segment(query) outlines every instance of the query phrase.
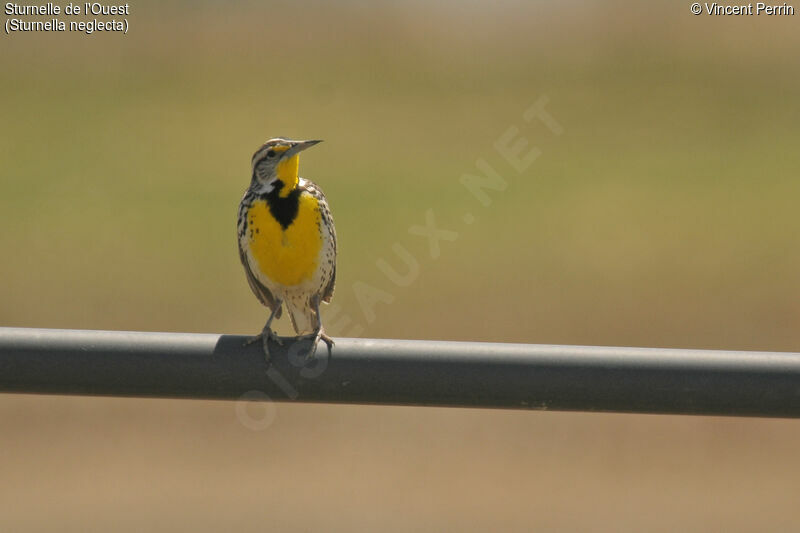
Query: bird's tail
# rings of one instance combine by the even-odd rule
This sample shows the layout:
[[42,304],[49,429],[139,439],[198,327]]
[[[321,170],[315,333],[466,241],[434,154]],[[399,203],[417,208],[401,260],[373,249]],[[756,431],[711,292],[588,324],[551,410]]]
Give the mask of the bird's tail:
[[319,327],[319,322],[314,310],[308,305],[300,307],[299,307],[290,304],[286,305],[292,325],[297,335],[306,335],[316,332]]

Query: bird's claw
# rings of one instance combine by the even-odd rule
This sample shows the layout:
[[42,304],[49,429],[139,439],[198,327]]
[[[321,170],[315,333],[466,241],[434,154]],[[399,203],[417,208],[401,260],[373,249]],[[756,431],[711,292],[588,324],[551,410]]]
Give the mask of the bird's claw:
[[306,356],[306,360],[310,360],[315,356],[319,339],[322,340],[327,346],[330,355],[331,350],[335,343],[332,338],[322,331],[319,331],[314,333],[298,337],[298,339],[309,339],[311,342],[311,346]]
[[254,336],[247,339],[243,344],[245,347],[255,343],[256,342],[260,341],[262,338],[262,334],[261,334]]
[[279,336],[273,331],[271,329],[267,335],[268,340],[270,340],[274,342],[280,346],[284,346],[284,341],[282,337]]
[[244,346],[248,346],[257,342],[261,341],[266,360],[268,363],[270,360],[269,341],[273,341],[280,346],[284,346],[284,341],[282,337],[279,336],[271,329],[263,331],[257,335],[248,339],[244,344]]
[[318,338],[325,342],[328,347],[329,350],[331,350],[335,344],[334,340],[324,332],[321,332]]

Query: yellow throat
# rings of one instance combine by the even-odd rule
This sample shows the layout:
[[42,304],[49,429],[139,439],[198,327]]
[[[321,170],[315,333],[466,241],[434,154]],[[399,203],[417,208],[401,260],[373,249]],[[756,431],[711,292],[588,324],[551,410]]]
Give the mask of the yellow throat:
[[286,198],[297,186],[298,182],[299,158],[299,154],[298,154],[279,162],[276,169],[276,176],[284,183],[284,187],[280,191],[279,196]]

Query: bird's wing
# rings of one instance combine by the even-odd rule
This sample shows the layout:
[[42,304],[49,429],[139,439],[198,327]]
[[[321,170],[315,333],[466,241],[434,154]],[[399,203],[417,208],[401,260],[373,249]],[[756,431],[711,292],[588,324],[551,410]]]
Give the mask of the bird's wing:
[[327,223],[324,224],[328,231],[332,243],[333,251],[333,266],[330,279],[322,292],[322,302],[330,303],[334,292],[336,276],[337,242],[336,234],[332,216],[327,200],[322,190],[314,183],[301,177],[298,186],[298,187],[315,197],[319,201],[321,218]]
[[320,203],[323,217],[327,218],[328,224],[326,224],[332,244],[333,252],[333,266],[330,279],[323,291],[322,296],[322,302],[330,303],[334,292],[336,277],[337,245],[337,240],[335,228],[328,204],[321,190],[319,192],[323,199]]
[[336,276],[336,266],[334,262],[333,270],[330,281],[325,288],[323,293],[322,302],[330,303],[334,292]]
[[240,243],[239,244],[239,252],[240,258],[245,270],[247,279],[251,289],[261,303],[275,313],[275,318],[280,318],[282,309],[278,307],[277,312],[275,309],[277,305],[276,300],[268,288],[257,279],[250,268],[249,261]]

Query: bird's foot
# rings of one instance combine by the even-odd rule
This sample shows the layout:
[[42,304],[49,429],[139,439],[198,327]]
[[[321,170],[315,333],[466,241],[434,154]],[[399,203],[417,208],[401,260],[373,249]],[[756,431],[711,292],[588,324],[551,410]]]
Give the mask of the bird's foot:
[[258,334],[258,335],[248,338],[243,344],[245,347],[255,343],[256,342],[260,341],[262,338],[262,334]]
[[269,341],[273,341],[280,346],[283,346],[284,342],[283,338],[279,336],[270,328],[266,328],[260,334],[250,338],[244,343],[244,346],[248,346],[261,340],[267,363],[270,361]]
[[283,346],[284,344],[284,339],[276,334],[271,328],[267,334],[267,339],[272,341],[279,345],[279,346]]
[[[273,330],[269,329],[266,333],[267,340],[270,340],[281,346],[284,344],[284,339],[276,334]],[[248,346],[256,342],[263,340],[265,335],[265,331],[262,331],[261,333],[246,340],[243,346]]]
[[335,343],[333,339],[325,333],[321,331],[319,332],[318,338],[325,342],[327,346],[330,352],[335,344]]
[[307,335],[298,336],[298,340],[310,339],[311,343],[310,349],[306,355],[307,360],[311,359],[315,356],[319,339],[325,342],[328,348],[329,356],[335,343],[332,338],[321,330]]

